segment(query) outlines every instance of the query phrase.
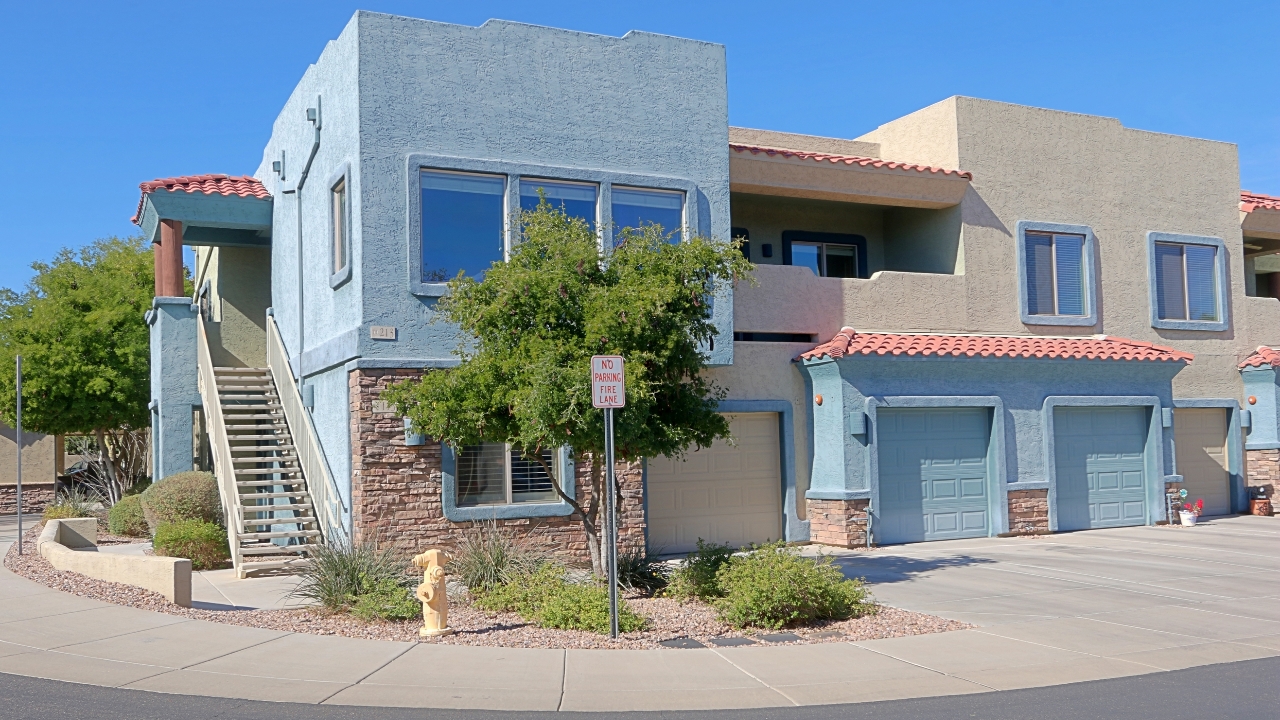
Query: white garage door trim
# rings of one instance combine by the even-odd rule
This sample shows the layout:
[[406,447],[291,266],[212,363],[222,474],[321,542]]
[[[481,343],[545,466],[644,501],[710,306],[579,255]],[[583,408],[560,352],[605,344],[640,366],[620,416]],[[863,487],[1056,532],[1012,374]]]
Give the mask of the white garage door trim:
[[1163,431],[1160,412],[1162,405],[1158,396],[1048,396],[1043,403],[1044,454],[1045,472],[1048,482],[1049,519],[1051,531],[1059,531],[1058,515],[1057,474],[1054,411],[1061,407],[1143,407],[1148,409],[1148,417],[1156,420],[1148,422],[1148,435],[1144,453],[1146,516],[1148,525],[1163,516],[1163,497],[1165,470]]
[[[646,475],[647,539],[650,550],[668,553],[683,553],[694,549],[698,537],[708,542],[736,545],[782,539],[784,531],[784,486],[782,439],[778,412],[735,412],[727,414],[737,446],[718,439],[711,447],[687,453],[685,462],[678,463],[666,458],[653,458],[648,461]],[[736,512],[734,508],[745,508],[745,512]]]

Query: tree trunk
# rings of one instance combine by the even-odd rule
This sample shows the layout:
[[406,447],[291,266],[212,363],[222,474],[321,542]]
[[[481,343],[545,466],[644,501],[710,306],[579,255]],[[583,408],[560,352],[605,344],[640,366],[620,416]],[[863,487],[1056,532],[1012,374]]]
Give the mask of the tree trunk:
[[117,502],[120,492],[120,486],[114,460],[109,446],[106,441],[106,434],[103,429],[99,428],[94,431],[96,440],[104,460],[104,464],[107,475],[107,503],[112,506]]
[[602,469],[597,457],[592,456],[592,465],[590,485],[591,498],[587,510],[584,514],[584,528],[586,532],[588,549],[591,560],[593,573],[598,577],[602,577],[606,574],[603,543],[605,539],[605,530],[601,510],[602,491],[604,486]]

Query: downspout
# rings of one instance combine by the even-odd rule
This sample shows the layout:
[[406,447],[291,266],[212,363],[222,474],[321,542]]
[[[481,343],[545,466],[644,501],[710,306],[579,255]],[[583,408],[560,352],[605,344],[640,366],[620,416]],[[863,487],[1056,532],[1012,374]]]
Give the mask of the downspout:
[[307,118],[314,126],[314,137],[310,152],[295,187],[285,193],[295,195],[297,233],[297,303],[299,324],[297,382],[304,399],[304,406],[311,407],[303,384],[304,376],[303,363],[305,343],[305,313],[303,224],[303,216],[301,192],[309,176],[309,172],[320,145],[322,124],[321,113],[321,96],[317,95],[315,107],[307,109]]

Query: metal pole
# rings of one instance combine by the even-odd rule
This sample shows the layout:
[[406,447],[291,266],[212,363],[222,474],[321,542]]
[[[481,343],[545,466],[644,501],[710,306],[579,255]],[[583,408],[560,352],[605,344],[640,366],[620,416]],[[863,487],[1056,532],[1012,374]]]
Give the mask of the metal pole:
[[614,469],[614,453],[613,408],[605,408],[605,470],[606,494],[607,569],[609,588],[610,616],[610,637],[615,640],[619,635],[618,620],[617,529],[616,499]]
[[16,495],[18,538],[18,554],[23,554],[22,493],[22,444],[23,440],[22,419],[22,359],[20,355],[16,357],[16,455],[17,459],[16,472]]

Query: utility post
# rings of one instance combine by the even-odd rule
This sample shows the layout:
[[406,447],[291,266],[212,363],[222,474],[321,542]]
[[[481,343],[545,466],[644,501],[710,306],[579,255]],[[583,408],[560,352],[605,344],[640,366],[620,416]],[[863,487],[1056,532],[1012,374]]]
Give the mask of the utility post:
[[606,538],[607,542],[606,569],[608,577],[610,609],[610,638],[617,639],[619,632],[618,628],[617,521],[617,499],[614,463],[614,441],[613,410],[625,406],[625,386],[624,359],[619,356],[592,356],[592,387],[593,407],[604,409],[605,456]]

